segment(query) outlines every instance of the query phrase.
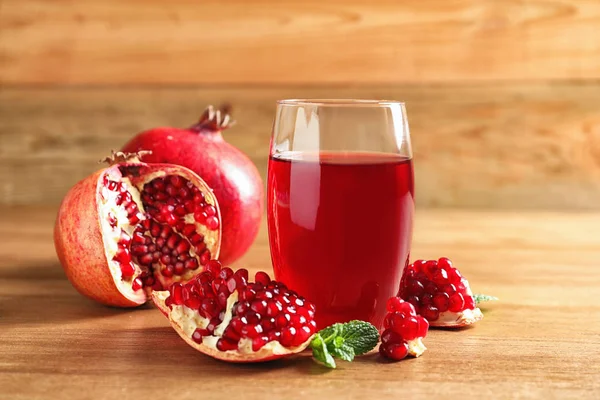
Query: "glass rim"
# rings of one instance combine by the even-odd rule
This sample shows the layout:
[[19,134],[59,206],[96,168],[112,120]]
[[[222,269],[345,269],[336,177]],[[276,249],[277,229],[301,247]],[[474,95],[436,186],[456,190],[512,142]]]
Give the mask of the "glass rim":
[[311,106],[334,107],[376,107],[405,106],[404,102],[392,100],[357,99],[283,99],[281,100],[277,100],[277,105],[294,106]]

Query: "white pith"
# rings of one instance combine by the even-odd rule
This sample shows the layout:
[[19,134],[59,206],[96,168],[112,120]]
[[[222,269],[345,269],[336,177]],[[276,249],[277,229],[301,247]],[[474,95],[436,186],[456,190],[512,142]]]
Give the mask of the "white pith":
[[[171,172],[158,171],[144,175],[134,185],[128,177],[122,175],[117,168],[108,168],[106,174],[107,178],[117,182],[121,182],[130,194],[138,208],[141,221],[134,225],[130,224],[125,207],[116,205],[116,198],[119,192],[110,190],[102,185],[100,192],[98,204],[103,241],[107,263],[115,283],[120,292],[127,298],[139,303],[144,301],[146,294],[143,287],[135,292],[132,288],[132,283],[142,272],[142,268],[132,258],[132,262],[135,267],[135,273],[130,277],[123,277],[121,272],[120,263],[113,260],[118,250],[118,242],[123,229],[131,238],[136,228],[143,220],[148,219],[144,215],[145,211],[140,193],[145,184],[159,177],[178,175],[188,180],[186,176],[181,175]],[[190,280],[202,267],[194,271],[186,270],[183,275],[174,275],[168,278],[157,272],[165,265],[160,262],[152,264],[153,276],[165,286],[173,282]],[[195,225],[196,231],[204,236],[204,241],[207,248],[214,248],[218,239],[218,235],[210,235],[207,227],[195,221],[193,213],[183,216],[185,223]],[[188,253],[199,261],[199,256],[190,242]],[[114,228],[110,225],[108,218],[110,212],[115,217],[117,222]],[[205,203],[216,206],[212,198],[206,196]],[[187,240],[186,236],[173,227],[171,228],[178,233]],[[100,175],[100,183],[104,177]]]
[[414,357],[418,357],[424,353],[427,349],[423,343],[421,338],[417,338],[415,339],[407,342],[408,346],[408,354]]
[[[286,348],[277,341],[270,341],[257,351],[253,351],[252,346],[252,340],[247,338],[241,338],[239,342],[237,350],[230,350],[223,352],[217,349],[216,345],[219,339],[230,322],[233,316],[232,311],[235,304],[238,300],[238,292],[234,291],[228,298],[223,321],[215,328],[214,335],[203,337],[201,345],[193,342],[192,335],[197,328],[206,328],[210,320],[203,317],[195,310],[189,308],[184,305],[173,305],[169,314],[170,321],[178,327],[176,330],[188,343],[192,343],[202,351],[202,346],[213,351],[205,352],[206,354],[223,353],[233,359],[239,355],[246,356],[251,356],[249,358],[258,360],[268,358],[273,355],[283,355],[301,352],[308,346],[313,336],[299,346]],[[163,291],[152,294],[164,304],[165,300],[169,295],[169,291]]]
[[438,319],[430,323],[431,326],[460,326],[469,325],[475,323],[483,318],[483,314],[479,308],[473,309],[466,309],[460,312],[452,312],[448,311],[440,313]]

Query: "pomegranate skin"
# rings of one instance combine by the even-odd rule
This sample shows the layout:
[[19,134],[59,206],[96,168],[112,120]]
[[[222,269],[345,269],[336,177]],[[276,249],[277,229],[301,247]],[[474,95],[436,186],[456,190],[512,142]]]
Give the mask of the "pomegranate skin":
[[161,127],[141,132],[122,148],[123,152],[135,152],[148,149],[153,153],[143,157],[143,161],[149,163],[167,163],[180,165],[189,168],[197,174],[212,188],[220,206],[222,222],[222,241],[219,259],[225,265],[231,264],[245,253],[254,241],[258,233],[262,216],[264,191],[262,179],[254,163],[241,151],[224,140],[220,130],[204,127],[200,124],[189,129],[181,129],[169,127]]
[[58,213],[54,231],[54,240],[56,251],[67,277],[77,291],[83,295],[103,304],[118,307],[135,307],[147,301],[143,297],[128,299],[118,290],[110,273],[107,272],[107,264],[99,218],[97,195],[99,180],[105,170],[100,170],[84,179],[71,188],[61,203]]

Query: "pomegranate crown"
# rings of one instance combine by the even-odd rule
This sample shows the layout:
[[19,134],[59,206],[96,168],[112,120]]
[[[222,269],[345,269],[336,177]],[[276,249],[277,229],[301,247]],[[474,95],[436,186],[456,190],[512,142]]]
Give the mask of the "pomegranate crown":
[[199,122],[192,127],[193,130],[202,131],[200,130],[221,131],[234,125],[235,121],[231,119],[229,113],[232,107],[228,104],[223,104],[217,109],[211,105],[207,106],[207,107],[201,116]]
[[111,150],[111,155],[100,160],[99,163],[106,163],[110,165],[114,165],[120,163],[138,163],[142,162],[141,157],[152,154],[152,151],[142,150],[137,152],[131,153],[127,153],[119,151]]

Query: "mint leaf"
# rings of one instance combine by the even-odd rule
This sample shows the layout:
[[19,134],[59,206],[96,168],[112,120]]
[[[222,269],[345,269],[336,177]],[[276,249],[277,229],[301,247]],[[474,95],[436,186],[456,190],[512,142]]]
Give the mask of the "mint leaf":
[[366,353],[374,348],[377,344],[379,340],[378,330],[374,326],[367,322],[355,320],[343,324],[339,323],[334,324],[318,332],[310,345],[313,350],[313,356],[315,360],[331,368],[337,367],[332,356],[339,358],[346,361],[352,361],[356,355],[360,355]]
[[311,342],[310,345],[313,351],[313,358],[318,362],[329,368],[336,369],[336,364],[334,359],[330,353],[323,339],[319,333],[317,333]]
[[331,352],[334,356],[339,358],[345,361],[351,362],[354,359],[355,353],[354,349],[349,345],[345,343],[344,343],[339,346],[335,347]]
[[338,323],[324,329],[319,332],[328,345],[335,337],[342,337],[345,343],[352,347],[354,349],[355,355],[360,355],[366,353],[374,348],[377,344],[379,340],[379,335],[377,329],[371,324],[364,321],[355,320],[343,324]]
[[492,301],[496,301],[500,300],[496,297],[482,294],[475,294],[473,295],[475,303],[476,304],[478,304],[482,302]]

